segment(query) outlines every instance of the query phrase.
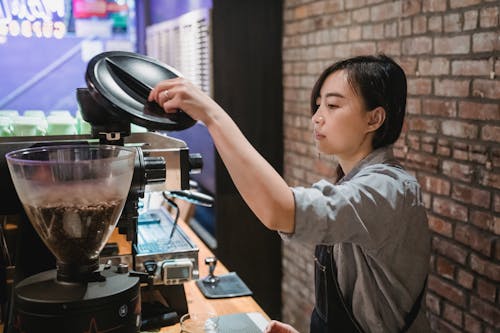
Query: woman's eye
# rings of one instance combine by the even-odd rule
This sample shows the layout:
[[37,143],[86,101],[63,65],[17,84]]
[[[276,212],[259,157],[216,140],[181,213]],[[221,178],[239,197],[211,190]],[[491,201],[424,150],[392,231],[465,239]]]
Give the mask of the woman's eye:
[[328,108],[333,109],[338,108],[338,105],[334,104],[328,104]]

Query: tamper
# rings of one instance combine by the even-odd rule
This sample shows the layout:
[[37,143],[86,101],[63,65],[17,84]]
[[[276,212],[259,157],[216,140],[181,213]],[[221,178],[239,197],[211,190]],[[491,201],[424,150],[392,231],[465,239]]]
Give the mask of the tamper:
[[205,264],[209,265],[209,275],[204,278],[203,281],[204,284],[212,285],[213,286],[219,282],[219,277],[215,276],[214,273],[217,262],[217,258],[215,257],[208,257],[206,258],[205,259]]

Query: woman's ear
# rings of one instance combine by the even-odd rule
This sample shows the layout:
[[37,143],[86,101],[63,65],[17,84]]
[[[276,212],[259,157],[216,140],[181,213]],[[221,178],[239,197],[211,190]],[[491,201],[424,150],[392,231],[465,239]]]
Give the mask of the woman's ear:
[[384,122],[386,117],[386,113],[384,108],[380,106],[372,110],[367,112],[368,114],[368,130],[369,132],[376,131]]

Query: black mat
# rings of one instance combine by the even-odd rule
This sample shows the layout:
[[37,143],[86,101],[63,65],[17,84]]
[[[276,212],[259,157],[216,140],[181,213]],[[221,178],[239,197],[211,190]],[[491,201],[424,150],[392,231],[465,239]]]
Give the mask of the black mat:
[[196,281],[197,286],[206,298],[226,298],[252,295],[252,292],[234,271],[230,273],[218,276],[219,280],[216,284],[208,284],[204,283],[201,279]]

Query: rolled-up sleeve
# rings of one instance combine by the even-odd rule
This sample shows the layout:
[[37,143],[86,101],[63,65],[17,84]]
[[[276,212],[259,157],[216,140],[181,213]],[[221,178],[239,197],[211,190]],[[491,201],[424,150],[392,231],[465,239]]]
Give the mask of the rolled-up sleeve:
[[324,180],[320,181],[309,188],[301,187],[292,188],[295,201],[295,231],[289,234],[281,233],[281,237],[285,240],[294,240],[309,244],[351,242],[364,245],[369,248],[377,247],[383,241],[390,236],[391,231],[387,221],[395,221],[387,215],[396,214],[403,202],[401,199],[403,190],[399,188],[400,182],[395,181],[391,175],[382,173],[374,173],[360,174],[355,178],[343,184],[335,185]]

